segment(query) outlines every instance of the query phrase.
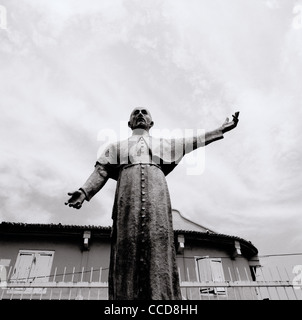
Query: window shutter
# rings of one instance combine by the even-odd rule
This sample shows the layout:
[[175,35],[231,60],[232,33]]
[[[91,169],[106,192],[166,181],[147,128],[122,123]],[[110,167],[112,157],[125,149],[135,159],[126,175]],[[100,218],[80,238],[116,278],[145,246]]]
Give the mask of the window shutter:
[[[214,259],[215,258],[204,257],[200,257],[202,258],[197,258],[197,268],[198,268],[197,272],[199,279],[199,281],[204,282],[208,281],[219,282],[224,282],[225,280],[222,266],[222,262],[220,258]],[[226,289],[223,287],[214,287],[216,288],[211,287],[205,288],[207,287],[204,287],[200,289],[200,293],[205,294],[226,294]]]
[[[54,253],[54,251],[25,250],[20,250],[13,271],[10,281],[17,283],[27,283],[38,282],[36,283],[48,282],[49,280]],[[28,293],[32,294],[45,293],[46,289],[35,288],[34,290],[30,289],[11,289],[16,293]]]

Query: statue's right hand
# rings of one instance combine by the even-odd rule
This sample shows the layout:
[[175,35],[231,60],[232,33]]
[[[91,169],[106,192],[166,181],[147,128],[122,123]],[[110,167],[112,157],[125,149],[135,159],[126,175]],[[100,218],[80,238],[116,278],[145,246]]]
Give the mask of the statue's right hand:
[[65,204],[65,205],[69,205],[69,207],[74,207],[72,208],[80,209],[86,197],[83,191],[79,190],[75,190],[77,191],[69,192],[68,195],[71,196]]

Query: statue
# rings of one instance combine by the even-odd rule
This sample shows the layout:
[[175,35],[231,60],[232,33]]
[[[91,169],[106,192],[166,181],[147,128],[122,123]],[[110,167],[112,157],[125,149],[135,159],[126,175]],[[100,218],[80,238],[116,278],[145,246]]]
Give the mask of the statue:
[[149,135],[149,131],[154,124],[150,112],[145,108],[135,108],[131,113],[128,125],[132,130],[132,136],[125,140],[110,144],[97,160],[94,170],[85,183],[79,190],[67,194],[71,196],[65,204],[76,209],[80,209],[84,201],[89,201],[105,184],[110,177],[117,181],[115,197],[112,214],[111,250],[109,276],[109,300],[180,300],[181,296],[174,243],[174,234],[172,224],[172,211],[169,193],[165,177],[174,169],[184,155],[188,152],[222,138],[224,133],[237,127],[239,112],[234,113],[232,122],[227,118],[223,125],[217,129],[200,135],[188,138],[166,139],[158,139]]

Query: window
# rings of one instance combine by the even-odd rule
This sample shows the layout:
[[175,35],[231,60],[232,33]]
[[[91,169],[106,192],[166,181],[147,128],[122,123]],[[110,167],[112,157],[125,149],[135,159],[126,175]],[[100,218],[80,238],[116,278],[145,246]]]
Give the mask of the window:
[[[49,280],[54,253],[54,251],[23,250],[20,250],[18,255],[16,261],[10,281],[12,283],[32,283],[34,282],[39,283],[48,282]],[[18,288],[13,290],[14,293],[40,293],[46,293],[46,289],[39,288],[31,289]]]
[[[196,261],[197,277],[200,282],[212,281],[215,282],[224,282],[225,280],[222,264],[221,258],[210,258],[208,256],[204,257],[196,257]],[[201,294],[222,295],[226,295],[226,287],[204,287],[199,289]]]

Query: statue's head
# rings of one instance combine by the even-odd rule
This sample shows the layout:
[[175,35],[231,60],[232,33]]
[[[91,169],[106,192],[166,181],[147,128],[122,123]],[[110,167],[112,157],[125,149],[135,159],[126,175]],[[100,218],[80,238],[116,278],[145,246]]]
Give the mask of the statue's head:
[[139,129],[149,131],[151,127],[152,127],[154,123],[152,120],[152,118],[150,112],[145,108],[140,108],[138,107],[133,110],[130,116],[130,121],[129,119],[128,125],[132,130]]

